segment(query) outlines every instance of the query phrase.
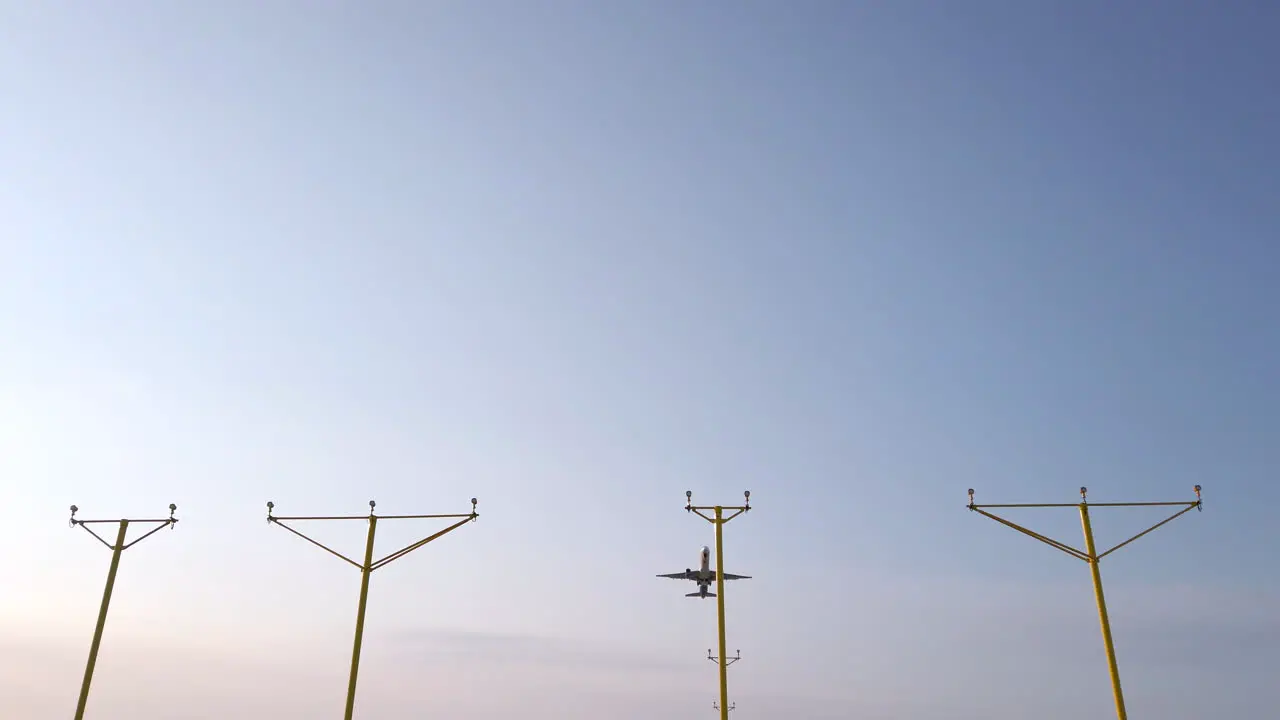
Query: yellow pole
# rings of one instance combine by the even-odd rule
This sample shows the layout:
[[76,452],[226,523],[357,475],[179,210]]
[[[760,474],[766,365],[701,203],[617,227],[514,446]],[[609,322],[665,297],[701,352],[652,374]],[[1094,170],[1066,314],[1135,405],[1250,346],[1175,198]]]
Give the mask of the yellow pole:
[[1117,662],[1101,580],[1098,557],[1093,536],[1087,503],[1081,501],[1079,509],[1085,540],[1087,553],[1095,592],[1104,644],[1108,662],[1118,720],[1127,720],[1127,716],[1121,686]]
[[362,643],[369,584],[372,569],[374,544],[377,517],[370,514],[366,550],[362,569],[362,580],[358,606],[356,627],[345,713],[345,720],[353,720],[355,696]]
[[122,552],[124,548],[129,521],[123,518],[120,522],[116,542],[112,549],[112,556],[96,627],[91,646],[74,720],[83,720],[92,679],[100,646],[115,580]]
[[728,715],[727,664],[726,639],[724,586],[723,539],[722,529],[724,521],[722,515],[722,506],[714,506],[715,522],[717,605],[718,617],[719,666],[720,686],[720,710],[721,720],[728,720]]
[[[361,584],[344,719],[353,720],[354,708],[371,573],[478,518],[476,510],[477,498],[471,498],[472,509],[471,513],[459,514],[385,515],[380,518],[374,512],[376,502],[369,500],[369,515],[339,516],[312,516],[280,517],[273,514],[274,502],[267,502],[267,522],[276,524],[358,569],[361,573]],[[358,562],[289,526],[285,521],[317,521],[322,520],[362,520],[368,523],[366,546],[363,562]],[[377,520],[440,519],[444,518],[455,519],[455,523],[444,529],[398,550],[376,561],[373,557]]]

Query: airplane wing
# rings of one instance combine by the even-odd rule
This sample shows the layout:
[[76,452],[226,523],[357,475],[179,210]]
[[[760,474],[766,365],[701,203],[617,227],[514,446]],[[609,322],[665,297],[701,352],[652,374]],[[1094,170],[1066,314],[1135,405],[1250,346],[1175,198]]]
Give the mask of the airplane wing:
[[693,574],[687,571],[685,572],[667,574],[659,574],[657,577],[676,579],[694,579]]
[[739,575],[732,574],[728,573],[723,573],[723,579],[726,580],[747,579],[751,579],[751,576]]

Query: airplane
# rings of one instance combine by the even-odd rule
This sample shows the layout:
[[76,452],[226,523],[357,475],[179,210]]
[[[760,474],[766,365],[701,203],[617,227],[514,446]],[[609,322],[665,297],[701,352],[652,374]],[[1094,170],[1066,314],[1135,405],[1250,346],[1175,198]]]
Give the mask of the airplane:
[[[710,584],[716,581],[716,571],[711,569],[709,564],[711,552],[709,547],[703,546],[700,553],[700,570],[687,569],[683,573],[660,574],[656,577],[695,581],[700,589],[696,592],[686,594],[686,597],[697,597],[701,598],[716,597],[715,593],[709,591]],[[723,580],[750,579],[751,576],[738,575],[727,573],[723,573]]]

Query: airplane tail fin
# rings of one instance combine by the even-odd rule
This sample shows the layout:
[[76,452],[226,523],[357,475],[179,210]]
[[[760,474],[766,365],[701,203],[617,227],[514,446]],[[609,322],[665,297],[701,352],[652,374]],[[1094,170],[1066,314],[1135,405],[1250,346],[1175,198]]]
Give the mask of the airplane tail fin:
[[708,592],[704,595],[700,592],[687,593],[685,597],[716,597],[716,594],[712,592]]

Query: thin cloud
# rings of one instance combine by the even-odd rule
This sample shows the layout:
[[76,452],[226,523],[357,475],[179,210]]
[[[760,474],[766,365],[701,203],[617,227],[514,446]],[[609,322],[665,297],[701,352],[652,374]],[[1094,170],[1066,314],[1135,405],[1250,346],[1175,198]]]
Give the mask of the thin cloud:
[[576,639],[565,639],[515,633],[414,628],[396,631],[387,639],[388,651],[401,659],[408,659],[427,664],[451,664],[475,659],[490,663],[524,664],[571,669],[589,668],[661,673],[679,673],[685,670],[684,664],[631,648],[622,648]]
[[1275,669],[1280,663],[1280,620],[1261,621],[1211,615],[1194,622],[1161,623],[1147,622],[1132,623],[1122,629],[1127,659],[1160,666],[1181,665],[1199,667],[1206,656],[1219,657],[1232,657],[1238,662]]

